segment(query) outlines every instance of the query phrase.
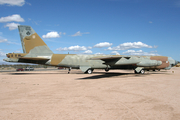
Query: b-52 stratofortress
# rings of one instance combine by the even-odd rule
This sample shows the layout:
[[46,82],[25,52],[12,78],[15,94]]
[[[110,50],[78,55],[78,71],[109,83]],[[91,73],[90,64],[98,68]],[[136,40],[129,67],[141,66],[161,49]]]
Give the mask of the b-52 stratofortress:
[[139,73],[144,74],[146,69],[147,70],[152,70],[169,69],[177,64],[178,62],[170,57],[162,56],[137,56],[115,55],[100,55],[70,54],[54,54],[49,48],[46,44],[32,28],[33,27],[20,25],[18,27],[20,35],[22,47],[23,49],[23,53],[8,53],[6,56],[8,57],[3,61],[12,62],[29,63],[47,65],[59,67],[64,67],[69,68],[69,73],[71,69],[80,69],[82,72],[90,74],[92,73],[94,69],[105,69],[106,72],[112,69],[130,69],[134,70],[135,73]]

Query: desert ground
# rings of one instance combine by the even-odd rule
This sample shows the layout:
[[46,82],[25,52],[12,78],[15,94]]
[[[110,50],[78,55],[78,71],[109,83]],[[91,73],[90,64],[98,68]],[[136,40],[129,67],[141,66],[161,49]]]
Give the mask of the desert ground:
[[36,71],[8,72],[0,72],[0,120],[180,120],[180,68],[175,67],[170,70],[165,70],[153,72],[147,72],[143,75],[139,74],[134,74],[132,70],[112,70],[107,73],[103,70],[94,70],[93,74],[84,74],[79,70],[72,70],[70,74],[67,74],[67,70]]

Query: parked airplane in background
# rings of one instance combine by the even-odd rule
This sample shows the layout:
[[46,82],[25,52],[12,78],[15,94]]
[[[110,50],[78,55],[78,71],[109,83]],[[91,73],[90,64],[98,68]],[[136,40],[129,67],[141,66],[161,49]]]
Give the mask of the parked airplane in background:
[[136,73],[140,73],[144,74],[145,70],[152,70],[169,69],[177,64],[178,62],[174,60],[170,57],[162,56],[136,56],[114,55],[89,55],[67,54],[54,54],[45,43],[38,35],[30,26],[26,26],[20,25],[18,27],[21,39],[22,49],[23,47],[23,53],[11,53],[7,54],[7,58],[3,61],[12,62],[30,63],[47,65],[61,67],[65,67],[69,68],[69,73],[71,69],[79,69],[85,73],[89,73],[90,74],[92,73],[94,69],[105,69],[105,71],[109,71],[111,69],[133,69]]

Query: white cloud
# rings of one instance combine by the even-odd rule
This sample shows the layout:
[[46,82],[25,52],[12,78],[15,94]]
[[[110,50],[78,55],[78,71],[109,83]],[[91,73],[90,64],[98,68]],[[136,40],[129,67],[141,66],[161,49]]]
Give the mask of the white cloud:
[[0,57],[2,57],[6,56],[6,53],[2,52],[0,48]]
[[122,53],[125,54],[136,55],[143,56],[141,55],[148,56],[157,56],[160,55],[155,52],[157,51],[148,52],[144,52],[141,50],[136,51],[134,50],[129,50],[125,52]]
[[30,5],[31,7],[31,3],[26,2],[26,4]]
[[42,38],[57,38],[61,36],[57,33],[59,32],[51,32],[47,33],[47,34],[42,36]]
[[17,23],[8,23],[3,27],[9,27],[9,30],[13,30],[18,28],[18,25],[21,25]]
[[17,50],[12,53],[21,53],[21,51]]
[[60,51],[85,51],[89,49],[89,47],[81,46],[75,45],[77,46],[73,46],[62,48],[58,48],[55,50]]
[[30,18],[28,18],[28,22],[29,21],[33,24],[38,25],[42,22],[38,20],[36,20],[36,21]]
[[154,23],[151,21],[149,21],[149,23]]
[[115,51],[112,51],[111,53],[116,55],[120,55],[119,52]]
[[0,22],[3,22],[1,23],[6,22],[12,22],[13,21],[18,22],[22,22],[26,21],[22,18],[21,17],[21,16],[17,14],[13,14],[15,15],[5,17],[1,17],[0,20]]
[[7,55],[1,51],[0,52],[0,57],[3,57]]
[[82,32],[81,34],[79,30],[78,32],[73,35],[70,36],[82,36]]
[[95,55],[104,55],[104,53],[95,53]]
[[12,6],[23,6],[25,4],[25,0],[0,0],[0,3],[1,5],[6,4]]
[[6,39],[0,39],[0,43],[7,42],[9,41]]
[[93,46],[93,47],[97,48],[108,47],[112,46],[112,43],[106,42],[101,42],[103,43],[99,43]]
[[65,32],[61,33],[63,32],[59,32],[59,35],[63,35],[61,34],[66,35],[66,33]]
[[144,47],[149,48],[154,48],[152,46],[145,44],[141,42],[136,42],[130,43],[132,42],[129,42],[121,44],[119,46],[115,47],[110,47],[106,50],[125,50],[135,48],[140,48]]
[[93,48],[89,46],[88,48],[87,46],[87,49],[91,49]]
[[81,33],[79,30],[78,32],[70,36],[74,37],[77,36],[82,36],[84,34],[91,34],[89,32]]
[[90,50],[88,50],[83,53],[87,54],[91,54],[93,52]]
[[0,43],[5,43],[12,44],[21,45],[19,43],[11,42],[6,39],[0,39]]

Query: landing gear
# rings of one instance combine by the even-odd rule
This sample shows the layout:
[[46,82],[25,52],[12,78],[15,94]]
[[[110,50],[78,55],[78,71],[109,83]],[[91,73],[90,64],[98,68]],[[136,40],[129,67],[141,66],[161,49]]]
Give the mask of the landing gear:
[[140,72],[142,74],[146,73],[144,72],[146,71],[142,69]]
[[105,67],[105,71],[108,72],[109,70],[108,66],[106,69]]
[[69,74],[72,68],[70,67],[68,71],[68,75]]
[[138,72],[135,70],[134,71],[135,74],[144,74],[145,72],[145,70],[143,69]]
[[94,69],[89,69],[84,73],[92,74],[92,73]]
[[87,72],[88,74],[92,74],[92,69],[88,69]]

